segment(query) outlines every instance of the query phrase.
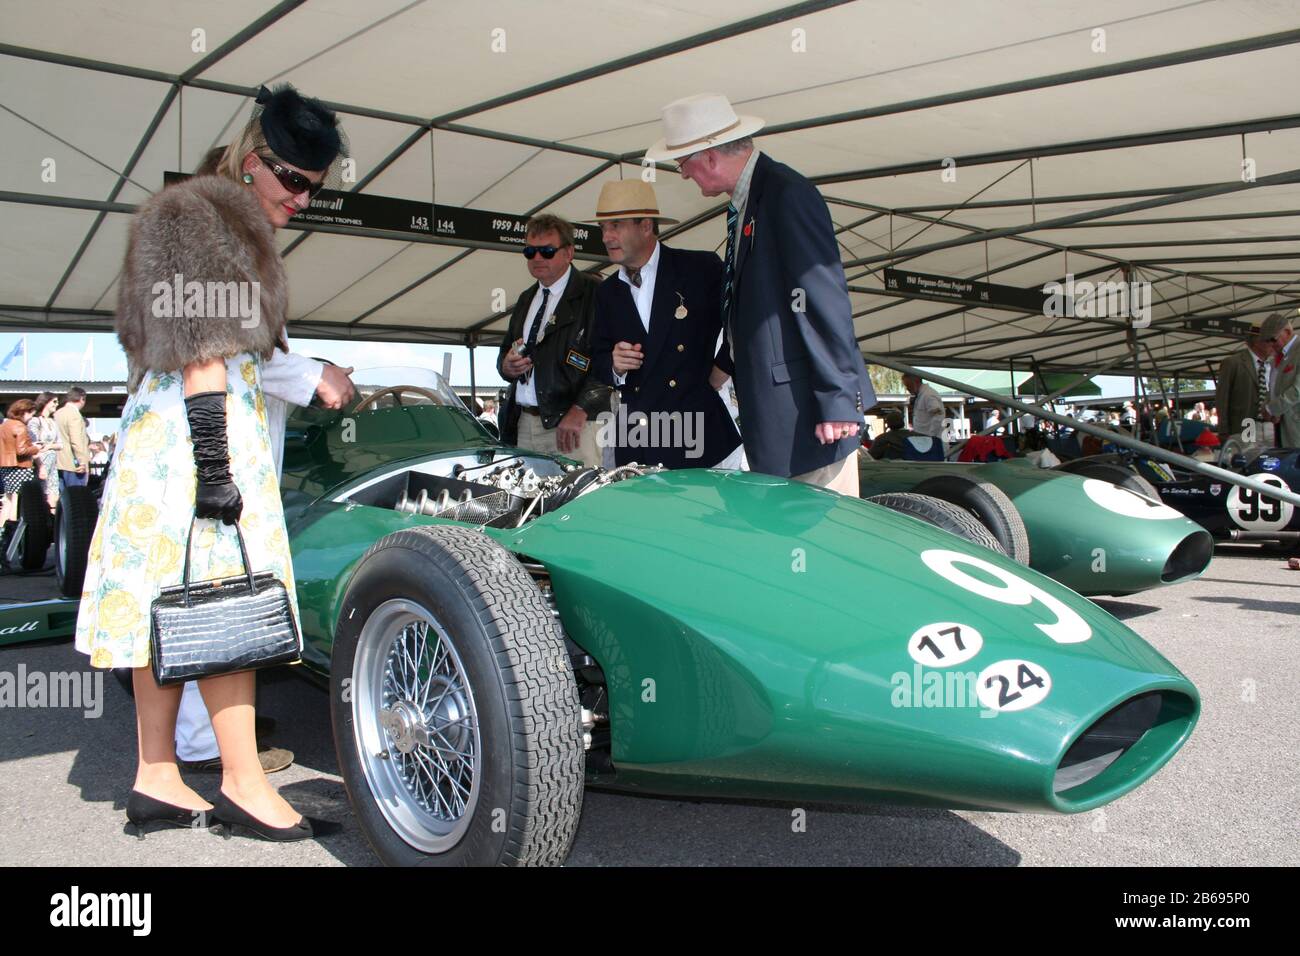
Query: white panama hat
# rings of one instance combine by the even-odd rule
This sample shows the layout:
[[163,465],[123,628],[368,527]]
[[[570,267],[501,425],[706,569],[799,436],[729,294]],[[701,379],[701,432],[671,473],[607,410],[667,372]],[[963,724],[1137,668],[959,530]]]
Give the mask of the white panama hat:
[[656,162],[674,159],[752,135],[764,126],[764,120],[751,116],[737,116],[725,94],[705,93],[680,99],[665,106],[662,111],[664,137],[652,145],[645,153],[646,158]]

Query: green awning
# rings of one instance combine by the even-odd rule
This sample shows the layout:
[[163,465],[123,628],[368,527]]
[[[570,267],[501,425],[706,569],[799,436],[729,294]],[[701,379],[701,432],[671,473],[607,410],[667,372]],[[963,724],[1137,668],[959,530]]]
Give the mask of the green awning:
[[[982,370],[939,368],[929,368],[921,371],[932,371],[940,375],[995,394],[1012,397],[1012,373],[1008,370]],[[1067,373],[1046,373],[1041,383],[1034,374],[1027,370],[1014,373],[1015,395],[1019,397],[1049,394],[1075,381],[1079,376]],[[1070,397],[1099,396],[1102,391],[1092,380],[1087,380],[1070,390]],[[937,392],[942,396],[954,396],[966,394],[945,386],[932,383]]]

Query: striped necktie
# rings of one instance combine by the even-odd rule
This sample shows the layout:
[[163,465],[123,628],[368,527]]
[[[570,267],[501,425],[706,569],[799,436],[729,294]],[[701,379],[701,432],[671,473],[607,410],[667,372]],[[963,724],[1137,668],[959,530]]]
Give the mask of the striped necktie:
[[722,284],[722,293],[721,312],[724,326],[727,330],[728,338],[732,343],[734,355],[734,339],[731,333],[730,315],[737,240],[737,229],[739,213],[737,207],[729,201],[727,208],[727,218],[726,225],[728,237],[724,265],[724,272]]
[[1267,367],[1264,359],[1257,359],[1257,378],[1258,414],[1261,419],[1268,419],[1267,408],[1269,396],[1267,372]]
[[[545,321],[546,311],[549,295],[549,289],[542,287],[542,297],[541,304],[529,330],[526,342],[528,353],[527,357],[535,361],[534,349],[537,343],[540,331]],[[524,375],[524,382],[530,381],[532,369]]]

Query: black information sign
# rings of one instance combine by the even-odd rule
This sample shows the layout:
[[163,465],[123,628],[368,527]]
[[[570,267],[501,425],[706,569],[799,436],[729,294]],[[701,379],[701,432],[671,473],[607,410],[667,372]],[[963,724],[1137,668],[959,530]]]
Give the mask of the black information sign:
[[[496,242],[523,247],[526,243],[525,230],[528,217],[468,208],[436,205],[435,210],[435,235],[486,242]],[[573,223],[574,245],[576,251],[603,256],[606,251],[598,228],[588,225]]]
[[1253,328],[1250,323],[1225,317],[1197,317],[1188,319],[1183,322],[1183,327],[1189,330],[1237,336],[1247,336]]
[[[501,243],[521,247],[526,244],[525,230],[528,217],[468,208],[429,204],[425,202],[346,191],[323,189],[310,202],[308,208],[291,219],[289,227],[302,223],[335,225],[428,235],[473,241]],[[606,252],[598,227],[574,223],[573,227],[575,251],[604,256]],[[189,178],[187,173],[164,172],[164,186]]]
[[887,290],[923,298],[1011,309],[1039,313],[1043,311],[1046,296],[1041,289],[1025,289],[952,277],[911,272],[887,267],[884,271],[884,283]]

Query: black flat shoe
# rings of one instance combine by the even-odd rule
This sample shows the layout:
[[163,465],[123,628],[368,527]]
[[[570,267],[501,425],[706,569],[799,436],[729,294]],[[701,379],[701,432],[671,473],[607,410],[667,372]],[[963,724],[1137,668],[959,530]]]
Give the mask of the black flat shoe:
[[237,835],[248,835],[274,842],[289,842],[322,837],[342,830],[342,823],[305,816],[294,826],[279,828],[270,826],[254,817],[236,804],[220,790],[214,801],[213,817],[215,822],[222,824],[224,836]]
[[156,799],[133,789],[127,801],[126,813],[129,827],[133,828],[133,834],[142,840],[147,832],[167,827],[190,828],[206,828],[216,821],[212,810],[196,810],[177,806]]

